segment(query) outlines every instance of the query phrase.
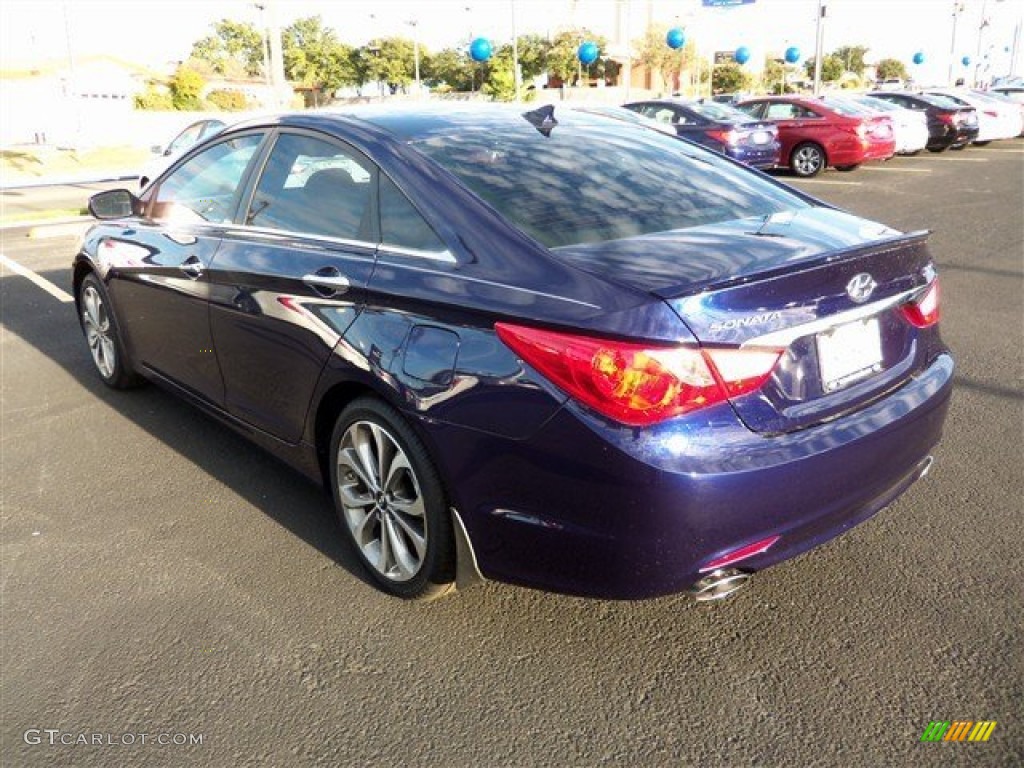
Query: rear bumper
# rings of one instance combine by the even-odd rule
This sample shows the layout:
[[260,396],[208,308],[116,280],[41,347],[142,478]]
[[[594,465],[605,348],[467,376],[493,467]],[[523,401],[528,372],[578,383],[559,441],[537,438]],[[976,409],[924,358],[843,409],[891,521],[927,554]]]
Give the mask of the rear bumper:
[[804,552],[848,530],[900,496],[919,474],[919,467],[940,439],[951,390],[953,359],[943,353],[924,372],[867,408],[827,423],[789,434],[765,437],[740,426],[728,405],[708,410],[698,419],[676,421],[652,430],[618,429],[570,407],[563,409],[534,437],[526,441],[501,441],[448,426],[436,434],[447,469],[483,574],[489,578],[566,593],[609,598],[643,598],[683,591],[700,578],[700,568],[725,553],[773,535],[782,537],[771,549],[736,566],[755,571]]

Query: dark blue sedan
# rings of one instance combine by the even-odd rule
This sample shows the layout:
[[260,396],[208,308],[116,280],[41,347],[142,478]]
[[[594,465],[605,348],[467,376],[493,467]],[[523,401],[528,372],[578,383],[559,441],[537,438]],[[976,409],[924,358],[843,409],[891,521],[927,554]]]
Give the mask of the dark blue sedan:
[[344,535],[381,589],[406,598],[433,598],[476,576],[578,595],[637,598],[689,590],[703,600],[730,595],[754,572],[818,545],[884,508],[927,471],[945,419],[954,364],[938,333],[938,282],[924,233],[902,233],[829,207],[702,148],[614,120],[567,110],[449,107],[354,110],[346,114],[299,114],[238,124],[193,149],[137,196],[125,189],[99,193],[89,203],[99,221],[86,235],[72,267],[76,306],[96,371],[114,389],[152,381],[180,395],[324,485],[332,495]]
[[777,127],[771,122],[756,121],[747,114],[728,105],[712,102],[698,103],[667,99],[658,99],[625,104],[624,107],[673,128],[677,135],[714,150],[753,167],[770,168],[780,164],[781,145]]

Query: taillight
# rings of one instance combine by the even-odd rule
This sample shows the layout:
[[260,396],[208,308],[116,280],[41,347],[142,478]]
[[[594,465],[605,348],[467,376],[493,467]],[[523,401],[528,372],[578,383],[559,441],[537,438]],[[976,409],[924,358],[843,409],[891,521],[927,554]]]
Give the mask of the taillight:
[[941,122],[949,125],[953,125],[956,121],[954,113],[946,112],[941,112],[936,115]]
[[940,315],[940,296],[938,279],[934,279],[920,296],[902,306],[901,311],[911,324],[919,328],[926,328],[938,323]]
[[740,135],[732,129],[726,130],[715,129],[717,130],[707,130],[706,134],[717,141],[729,145],[733,145],[739,142]]
[[766,382],[783,350],[701,349],[695,346],[652,346],[551,331],[497,322],[495,329],[500,339],[523,359],[573,398],[615,421],[632,426],[646,426],[719,403],[729,398],[755,391]]

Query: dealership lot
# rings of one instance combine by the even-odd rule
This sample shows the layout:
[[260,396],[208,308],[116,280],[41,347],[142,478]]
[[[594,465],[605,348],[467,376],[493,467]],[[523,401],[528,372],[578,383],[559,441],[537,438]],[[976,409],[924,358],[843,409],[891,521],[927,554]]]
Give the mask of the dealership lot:
[[[879,516],[819,550],[757,576],[749,589],[720,604],[699,607],[683,596],[638,603],[591,602],[497,585],[480,586],[433,605],[405,604],[370,587],[342,541],[325,495],[236,435],[155,387],[122,394],[104,389],[95,375],[66,293],[74,237],[6,230],[1,242],[3,255],[57,286],[51,293],[5,266],[0,287],[2,305],[3,643],[3,765],[384,765],[621,765],[736,764],[777,765],[1015,765],[1024,759],[1020,633],[1022,565],[1017,548],[1024,459],[1024,327],[1024,140],[938,155],[928,153],[794,183],[802,189],[853,212],[907,230],[928,228],[943,284],[943,333],[958,359],[957,392],[932,474]],[[998,724],[986,744],[920,744],[923,729],[934,720],[995,720]]]

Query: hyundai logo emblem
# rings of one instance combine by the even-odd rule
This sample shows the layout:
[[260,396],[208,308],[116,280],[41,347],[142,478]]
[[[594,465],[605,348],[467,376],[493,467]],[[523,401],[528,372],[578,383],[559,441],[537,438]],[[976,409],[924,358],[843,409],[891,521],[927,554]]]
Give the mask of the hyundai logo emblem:
[[851,278],[846,287],[846,292],[853,301],[857,303],[863,303],[869,299],[878,285],[871,275],[867,273],[860,273]]

